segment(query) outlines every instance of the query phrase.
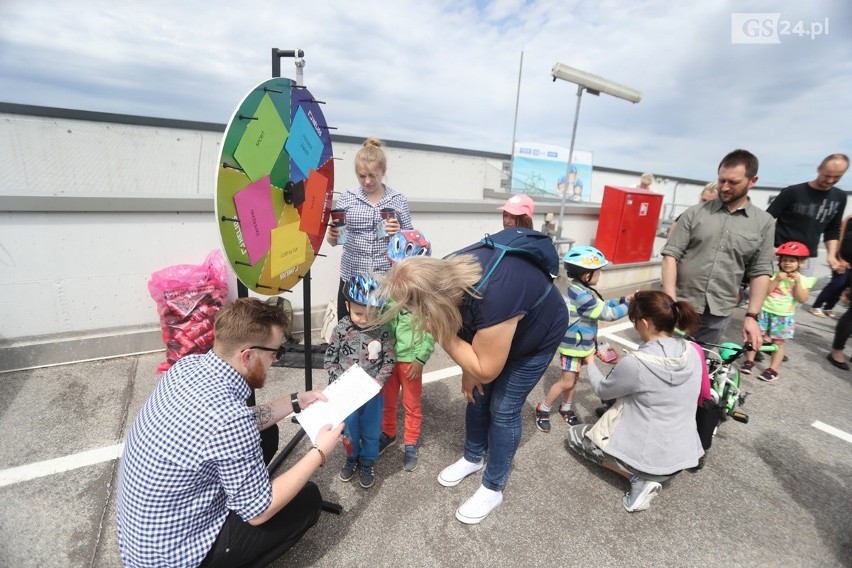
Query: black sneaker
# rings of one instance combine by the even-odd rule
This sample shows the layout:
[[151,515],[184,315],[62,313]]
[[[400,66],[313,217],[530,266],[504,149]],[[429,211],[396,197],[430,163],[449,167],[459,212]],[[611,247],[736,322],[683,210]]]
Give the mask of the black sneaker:
[[403,466],[405,471],[411,472],[415,470],[418,464],[418,445],[404,445],[404,453]]
[[368,463],[366,462],[361,465],[359,483],[362,488],[370,488],[374,483],[373,463]]
[[595,409],[595,413],[598,418],[602,417],[605,412],[611,407],[613,403],[605,400],[604,404],[603,404]]
[[567,410],[567,411],[560,408],[558,412],[562,417],[568,425],[574,426],[582,423],[579,418],[576,414],[573,409]]
[[339,476],[342,481],[347,482],[351,480],[358,466],[358,458],[352,458],[348,457],[345,463],[340,472]]
[[535,408],[535,413],[536,425],[539,430],[546,433],[550,432],[551,428],[549,417],[549,412],[547,412],[540,410],[541,404],[540,402]]
[[740,367],[740,373],[749,375],[751,374],[754,367],[754,361],[750,361],[746,360]]
[[382,432],[379,439],[379,456],[391,445],[395,442],[396,436],[391,437]]

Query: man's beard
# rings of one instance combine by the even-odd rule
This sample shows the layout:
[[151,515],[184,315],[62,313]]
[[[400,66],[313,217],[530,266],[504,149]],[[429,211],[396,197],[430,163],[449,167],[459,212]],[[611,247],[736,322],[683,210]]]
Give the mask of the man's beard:
[[249,369],[245,377],[246,382],[251,388],[256,389],[262,388],[265,384],[266,376],[266,372],[263,365],[259,360],[255,360],[255,364]]

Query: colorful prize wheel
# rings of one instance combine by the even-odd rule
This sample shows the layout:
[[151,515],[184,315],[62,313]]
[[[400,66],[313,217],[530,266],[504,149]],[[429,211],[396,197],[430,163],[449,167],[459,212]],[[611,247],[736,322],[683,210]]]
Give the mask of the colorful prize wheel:
[[225,131],[217,176],[216,215],[224,250],[238,278],[247,288],[264,295],[275,295],[293,288],[309,270],[324,238],[332,202],[333,182],[333,167],[331,138],[320,106],[307,89],[286,78],[273,78],[262,83],[249,92],[235,111]]

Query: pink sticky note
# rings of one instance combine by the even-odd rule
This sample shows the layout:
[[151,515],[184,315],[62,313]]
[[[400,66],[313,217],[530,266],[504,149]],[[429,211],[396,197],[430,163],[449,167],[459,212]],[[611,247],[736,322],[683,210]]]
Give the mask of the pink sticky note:
[[259,261],[269,252],[271,244],[271,231],[278,225],[271,196],[270,178],[268,175],[245,187],[234,195],[234,201],[246,250],[250,261],[254,265]]

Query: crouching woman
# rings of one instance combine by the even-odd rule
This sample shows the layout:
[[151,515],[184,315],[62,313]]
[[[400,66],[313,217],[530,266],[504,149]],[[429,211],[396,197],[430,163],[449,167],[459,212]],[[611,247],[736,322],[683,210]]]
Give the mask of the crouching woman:
[[593,355],[585,359],[594,394],[602,399],[618,399],[617,403],[594,426],[578,425],[570,428],[569,443],[571,448],[588,459],[621,475],[630,481],[630,490],[623,498],[623,505],[628,512],[645,510],[660,491],[663,483],[679,471],[696,466],[703,451],[695,424],[696,401],[701,388],[702,364],[697,352],[686,340],[672,335],[676,327],[689,333],[694,332],[698,319],[695,309],[687,302],[674,302],[671,297],[661,291],[641,291],[636,293],[627,313],[642,341],[636,351],[622,358],[606,377],[598,369]]

